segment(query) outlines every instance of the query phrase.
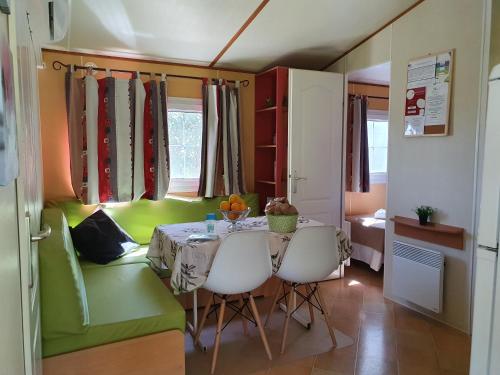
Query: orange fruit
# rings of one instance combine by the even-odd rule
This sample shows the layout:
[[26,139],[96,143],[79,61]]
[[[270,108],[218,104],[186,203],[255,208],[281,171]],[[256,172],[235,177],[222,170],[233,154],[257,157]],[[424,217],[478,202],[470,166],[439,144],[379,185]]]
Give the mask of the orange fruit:
[[222,201],[220,204],[220,209],[223,210],[229,210],[232,208],[230,208],[231,206],[229,202],[227,201]]
[[231,210],[234,211],[239,211],[241,210],[241,206],[240,203],[232,203],[231,206]]
[[235,194],[231,194],[229,198],[229,202],[230,204],[237,203],[241,202],[241,199],[239,195]]
[[246,201],[245,203],[242,199],[242,202],[240,204],[240,210],[243,211],[247,209],[248,207],[246,203]]
[[230,220],[234,220],[238,219],[239,215],[240,214],[234,213],[230,213],[229,212],[228,217]]

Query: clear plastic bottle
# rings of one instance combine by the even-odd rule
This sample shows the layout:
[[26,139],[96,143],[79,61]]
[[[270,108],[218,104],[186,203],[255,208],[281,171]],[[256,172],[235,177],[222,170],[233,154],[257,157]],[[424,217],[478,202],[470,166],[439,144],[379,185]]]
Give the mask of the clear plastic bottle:
[[216,214],[214,213],[208,213],[206,216],[206,230],[207,234],[215,234],[216,216]]

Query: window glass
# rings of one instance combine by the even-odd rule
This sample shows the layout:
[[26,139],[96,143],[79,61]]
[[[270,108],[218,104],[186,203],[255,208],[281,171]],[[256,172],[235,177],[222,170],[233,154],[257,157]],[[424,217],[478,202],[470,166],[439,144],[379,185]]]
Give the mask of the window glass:
[[169,193],[176,192],[195,192],[198,188],[201,164],[202,122],[201,104],[196,100],[178,98],[177,100],[169,98],[168,109],[169,153],[170,153],[170,167],[171,179],[169,189]]
[[368,136],[369,158],[369,163],[370,173],[387,173],[387,160],[388,138],[388,121],[376,121],[368,120]]

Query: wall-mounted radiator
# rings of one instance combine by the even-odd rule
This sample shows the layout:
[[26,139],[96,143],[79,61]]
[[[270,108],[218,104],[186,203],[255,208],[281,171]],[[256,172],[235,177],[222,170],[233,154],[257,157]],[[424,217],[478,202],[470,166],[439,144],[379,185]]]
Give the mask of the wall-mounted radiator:
[[393,294],[413,303],[438,313],[442,310],[443,279],[444,269],[444,256],[440,252],[419,247],[394,240],[393,245],[392,284]]

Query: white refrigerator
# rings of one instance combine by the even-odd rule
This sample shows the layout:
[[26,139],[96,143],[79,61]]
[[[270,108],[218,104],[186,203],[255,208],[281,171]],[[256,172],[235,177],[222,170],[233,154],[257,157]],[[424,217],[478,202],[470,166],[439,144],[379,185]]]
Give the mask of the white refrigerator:
[[472,332],[472,345],[470,375],[495,375],[500,374],[500,267],[498,254],[499,246],[500,220],[500,83],[500,64],[492,70],[489,81],[484,153],[479,217],[478,246],[476,253],[476,270],[475,275],[473,323]]

